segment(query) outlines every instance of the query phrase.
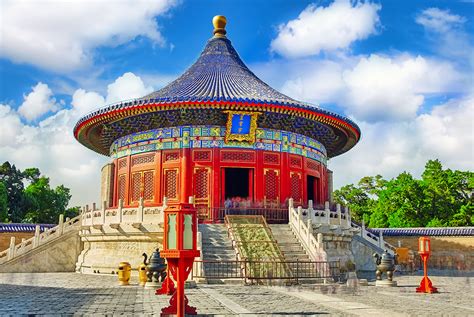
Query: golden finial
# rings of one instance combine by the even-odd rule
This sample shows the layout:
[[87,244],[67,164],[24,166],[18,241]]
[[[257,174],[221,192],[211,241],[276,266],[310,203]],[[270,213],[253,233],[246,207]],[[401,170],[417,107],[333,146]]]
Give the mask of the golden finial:
[[215,37],[225,37],[226,32],[225,28],[227,21],[226,22],[226,17],[221,15],[218,15],[214,17],[212,21],[214,27],[214,31],[213,32]]

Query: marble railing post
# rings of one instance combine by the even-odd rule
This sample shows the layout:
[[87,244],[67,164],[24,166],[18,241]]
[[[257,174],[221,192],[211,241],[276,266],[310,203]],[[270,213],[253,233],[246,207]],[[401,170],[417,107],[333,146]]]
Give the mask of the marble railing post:
[[338,218],[339,225],[341,226],[342,224],[342,220],[341,205],[339,204],[336,205],[336,210]]
[[351,228],[351,218],[350,211],[348,207],[349,206],[345,206],[345,210],[346,224],[348,228]]
[[35,227],[35,233],[33,243],[33,248],[37,247],[39,243],[40,231],[40,227],[41,226],[37,225]]
[[58,231],[58,235],[62,235],[64,230],[64,214],[60,214],[59,216]]
[[288,200],[289,206],[289,208],[294,208],[294,202],[293,198],[291,198]]
[[103,201],[102,203],[102,207],[101,216],[102,224],[105,224],[105,218],[107,205],[107,201]]
[[298,217],[297,221],[298,219],[298,233],[300,233],[300,229],[301,225],[300,224],[302,220],[302,207],[300,206],[298,206],[297,211]]
[[137,215],[137,222],[139,223],[143,223],[144,215],[144,202],[143,197],[140,197],[139,201],[139,205]]
[[379,247],[383,249],[385,249],[384,243],[383,234],[382,230],[379,230]]
[[92,203],[92,211],[96,211],[97,210],[96,207],[96,203],[94,203],[96,202]]
[[122,215],[123,203],[122,199],[119,199],[118,204],[118,209],[119,219],[119,223],[122,223]]
[[8,255],[7,259],[9,260],[13,258],[15,255],[15,237],[11,237],[10,240],[10,244],[9,248]]
[[317,241],[319,245],[319,246],[323,246],[323,235],[322,233],[318,233],[317,236]]
[[194,196],[189,196],[188,198],[188,202],[189,204],[193,204],[194,206]]
[[311,237],[313,234],[312,226],[312,222],[311,218],[308,218],[307,221],[307,230],[307,244],[309,248],[311,245]]
[[312,200],[308,200],[308,210],[307,208],[308,215],[310,219],[313,219],[314,215],[313,208],[313,202]]
[[362,219],[361,228],[362,226],[361,231],[361,237],[364,238],[365,238],[365,223],[364,219]]
[[166,196],[164,196],[163,199],[163,211],[168,205],[168,200]]
[[330,224],[330,212],[329,203],[327,200],[325,203],[325,211],[324,209],[325,219],[327,224]]

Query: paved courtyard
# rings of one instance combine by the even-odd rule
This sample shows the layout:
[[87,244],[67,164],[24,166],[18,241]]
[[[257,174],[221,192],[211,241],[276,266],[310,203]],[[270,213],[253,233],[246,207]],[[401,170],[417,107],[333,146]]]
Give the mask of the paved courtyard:
[[[206,285],[198,284],[197,288],[186,290],[191,305],[196,306],[200,315],[221,316],[256,316],[275,315],[308,316],[315,315],[350,316],[474,316],[472,277],[432,277],[433,284],[441,290],[439,294],[426,295],[413,293],[420,280],[420,276],[404,276],[396,278],[400,286],[396,288],[383,288],[372,286],[364,286],[350,289],[339,285],[288,287],[247,286],[233,285]],[[83,275],[72,273],[18,273],[16,274],[0,274],[0,315],[91,315],[95,316],[114,315],[159,315],[162,307],[167,306],[169,296],[155,296],[153,290],[134,285],[119,287],[116,276],[96,275]]]

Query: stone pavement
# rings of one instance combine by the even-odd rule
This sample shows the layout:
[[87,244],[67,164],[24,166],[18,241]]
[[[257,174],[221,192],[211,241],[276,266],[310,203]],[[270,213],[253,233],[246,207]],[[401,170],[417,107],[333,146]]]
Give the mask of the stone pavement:
[[[369,286],[348,289],[339,285],[288,287],[245,286],[233,285],[208,285],[198,284],[198,288],[186,290],[191,305],[196,306],[200,315],[223,316],[254,316],[277,315],[306,316],[319,315],[342,316],[423,316],[474,316],[472,284],[473,277],[432,277],[433,284],[440,289],[440,293],[429,295],[413,293],[421,278],[418,276],[405,276],[397,278],[400,288],[384,288]],[[73,273],[5,273],[0,275],[0,316],[43,315],[53,316],[76,315],[107,316],[124,315],[128,316],[139,315],[159,315],[161,308],[168,305],[169,296],[154,296],[154,290],[143,288],[137,285],[122,287],[118,286],[117,277],[106,275],[84,275]]]

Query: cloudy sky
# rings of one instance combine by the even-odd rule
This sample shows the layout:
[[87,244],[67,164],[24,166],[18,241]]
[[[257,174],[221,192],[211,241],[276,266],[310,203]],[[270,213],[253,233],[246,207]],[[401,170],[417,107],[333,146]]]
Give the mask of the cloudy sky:
[[141,96],[160,88],[179,75],[193,63],[212,34],[211,18],[218,14],[226,15],[228,36],[244,61],[260,78],[293,98],[310,102],[352,118],[362,129],[362,139],[354,149],[329,161],[329,167],[334,171],[336,188],[357,181],[363,176],[380,174],[389,179],[406,170],[419,177],[427,160],[439,158],[445,167],[474,171],[473,13],[473,1],[358,1],[214,0],[107,0],[101,1],[1,0],[0,12],[0,161],[9,161],[21,169],[34,166],[50,177],[54,185],[63,184],[72,189],[72,205],[98,201],[100,167],[109,160],[81,146],[72,136],[73,126],[81,115],[109,103]]

